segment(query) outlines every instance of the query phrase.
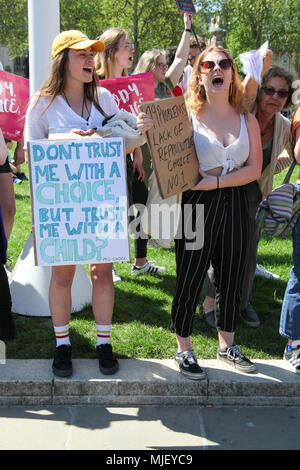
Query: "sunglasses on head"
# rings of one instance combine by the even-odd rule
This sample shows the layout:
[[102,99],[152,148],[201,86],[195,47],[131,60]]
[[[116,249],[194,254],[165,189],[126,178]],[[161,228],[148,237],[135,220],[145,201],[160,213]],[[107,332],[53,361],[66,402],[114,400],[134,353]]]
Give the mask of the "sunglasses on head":
[[203,71],[210,71],[214,69],[215,65],[218,65],[222,70],[226,70],[230,68],[230,66],[231,68],[233,63],[231,59],[222,59],[222,60],[218,62],[210,61],[204,61],[200,63],[201,66]]
[[277,90],[272,87],[262,87],[262,88],[266,95],[270,96],[274,96],[276,93],[279,98],[287,98],[289,94],[289,91],[284,89],[281,89]]

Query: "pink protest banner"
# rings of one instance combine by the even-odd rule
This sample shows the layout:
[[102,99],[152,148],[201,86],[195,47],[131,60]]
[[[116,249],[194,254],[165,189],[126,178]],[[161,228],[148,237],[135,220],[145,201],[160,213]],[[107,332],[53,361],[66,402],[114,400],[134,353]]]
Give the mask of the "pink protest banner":
[[144,101],[151,101],[155,99],[153,72],[147,72],[145,73],[123,77],[101,80],[100,85],[109,90],[112,94],[120,110],[121,108],[135,115],[139,115],[138,105]]
[[20,141],[22,137],[25,120],[26,109],[29,101],[29,80],[19,76],[6,72],[0,70],[0,124],[4,137],[11,140]]

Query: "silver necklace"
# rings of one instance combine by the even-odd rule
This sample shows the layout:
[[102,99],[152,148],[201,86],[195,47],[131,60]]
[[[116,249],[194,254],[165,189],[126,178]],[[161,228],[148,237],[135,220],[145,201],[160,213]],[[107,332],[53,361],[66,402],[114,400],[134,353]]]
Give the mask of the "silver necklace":
[[[83,98],[82,107],[81,114],[82,119],[83,117],[83,115],[85,103],[85,98]],[[70,108],[73,109],[68,100],[64,91],[63,94],[65,100]]]

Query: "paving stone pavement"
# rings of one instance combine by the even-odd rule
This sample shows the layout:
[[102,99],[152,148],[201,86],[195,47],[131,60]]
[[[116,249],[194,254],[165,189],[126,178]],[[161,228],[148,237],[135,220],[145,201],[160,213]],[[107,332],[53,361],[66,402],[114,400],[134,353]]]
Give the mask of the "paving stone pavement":
[[[191,381],[180,375],[173,360],[120,360],[120,370],[113,376],[104,376],[100,373],[97,360],[73,359],[74,372],[72,378],[62,379],[54,376],[51,369],[52,360],[18,360],[8,359],[5,364],[0,364],[0,450],[39,450],[100,450],[103,463],[109,463],[105,459],[121,459],[119,463],[140,467],[148,463],[157,466],[172,464],[164,459],[182,456],[182,464],[189,464],[188,457],[196,462],[199,457],[197,450],[272,450],[300,449],[300,376],[289,370],[283,361],[255,361],[258,370],[253,374],[243,374],[216,360],[198,361],[206,372],[206,379],[199,381]],[[147,451],[139,461],[125,462],[122,452],[129,451],[138,458],[137,451]]]

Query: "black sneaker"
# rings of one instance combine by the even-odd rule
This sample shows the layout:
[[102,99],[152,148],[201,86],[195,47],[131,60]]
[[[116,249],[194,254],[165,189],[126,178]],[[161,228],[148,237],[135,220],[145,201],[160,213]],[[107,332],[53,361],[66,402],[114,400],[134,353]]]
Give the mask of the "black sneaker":
[[178,364],[180,373],[190,379],[195,380],[200,380],[205,378],[206,376],[205,372],[201,368],[198,364],[196,356],[193,350],[188,351],[176,352],[175,357],[175,362]]
[[288,350],[287,345],[284,352],[283,359],[287,362],[294,372],[300,374],[300,346],[298,345],[297,347],[290,350]]
[[257,314],[250,304],[246,307],[246,309],[241,310],[240,314],[245,324],[250,327],[256,328],[260,326],[260,321],[257,315]]
[[217,354],[217,358],[225,362],[234,367],[239,371],[249,373],[255,371],[255,365],[247,358],[240,352],[237,346],[233,345],[233,346],[227,348],[223,350],[219,348]]
[[98,345],[96,349],[98,353],[99,363],[99,367],[101,372],[106,375],[110,375],[115,373],[119,370],[119,365],[117,359],[114,357],[111,344],[101,344],[103,345]]
[[72,349],[71,345],[62,345],[55,348],[54,358],[52,368],[54,374],[60,377],[67,377],[71,376],[73,371],[72,366],[71,355],[72,357]]

